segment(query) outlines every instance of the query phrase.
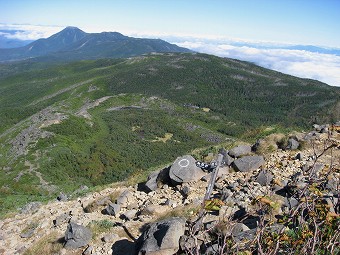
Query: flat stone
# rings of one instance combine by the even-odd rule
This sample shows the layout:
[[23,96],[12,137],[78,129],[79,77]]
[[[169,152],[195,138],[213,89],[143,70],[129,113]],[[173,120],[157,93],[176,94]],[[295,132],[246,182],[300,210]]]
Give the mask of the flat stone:
[[230,156],[235,158],[246,155],[251,153],[251,146],[247,145],[239,145],[239,146],[232,148],[228,153]]
[[258,169],[261,166],[265,163],[263,156],[244,156],[244,157],[237,159],[233,162],[233,165],[235,169],[242,172],[246,172]]

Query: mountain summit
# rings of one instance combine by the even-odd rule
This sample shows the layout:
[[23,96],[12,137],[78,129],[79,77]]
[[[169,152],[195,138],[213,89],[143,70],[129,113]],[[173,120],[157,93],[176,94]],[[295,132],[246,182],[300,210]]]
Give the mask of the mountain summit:
[[45,39],[39,39],[23,47],[8,49],[0,49],[0,61],[7,61],[22,60],[30,58],[42,57],[40,60],[48,61],[52,59],[55,61],[68,61],[88,59],[109,58],[115,58],[128,57],[140,55],[153,52],[190,52],[190,50],[178,46],[159,39],[152,39],[136,38],[125,36],[117,32],[87,33],[76,27],[69,26],[57,33]]

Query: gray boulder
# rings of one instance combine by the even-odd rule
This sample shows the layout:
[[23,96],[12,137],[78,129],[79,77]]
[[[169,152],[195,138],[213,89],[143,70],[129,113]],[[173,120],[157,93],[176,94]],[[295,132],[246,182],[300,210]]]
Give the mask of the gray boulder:
[[122,207],[124,208],[128,206],[127,205],[133,201],[133,194],[130,190],[126,190],[124,191],[123,191],[117,199],[116,203]]
[[197,181],[202,178],[205,174],[200,168],[196,166],[196,162],[194,158],[193,157],[189,155],[185,155],[185,156],[177,158],[171,167],[169,171],[169,176],[172,181],[176,183],[185,183],[193,181]]
[[87,245],[91,239],[92,237],[92,232],[87,228],[81,225],[79,225],[73,222],[70,222],[66,230],[65,235],[65,240],[66,242],[64,247],[68,249],[76,249]]
[[274,176],[269,172],[264,170],[260,171],[260,172],[256,178],[256,181],[263,186],[269,185],[271,181],[272,181]]
[[106,210],[107,214],[114,216],[117,216],[119,213],[121,209],[120,205],[119,204],[115,204],[111,202],[107,205]]
[[288,144],[286,148],[288,150],[297,150],[300,144],[299,143],[299,142],[292,138],[291,137],[288,141]]
[[145,187],[148,192],[156,190],[159,186],[165,183],[169,182],[169,168],[165,168],[161,170],[154,172],[149,175],[146,184],[145,182]]
[[257,169],[265,163],[263,156],[244,156],[244,157],[237,159],[233,162],[234,168],[237,170],[242,172],[246,172],[251,171]]
[[251,153],[251,146],[247,145],[239,145],[239,146],[232,148],[228,153],[230,156],[235,158],[246,155]]
[[176,253],[179,249],[179,241],[181,236],[184,235],[185,228],[185,224],[186,220],[184,218],[174,217],[150,224],[147,230],[146,229],[138,240],[139,246],[140,246],[139,250],[138,255],[150,255],[155,254],[168,255],[172,255]]

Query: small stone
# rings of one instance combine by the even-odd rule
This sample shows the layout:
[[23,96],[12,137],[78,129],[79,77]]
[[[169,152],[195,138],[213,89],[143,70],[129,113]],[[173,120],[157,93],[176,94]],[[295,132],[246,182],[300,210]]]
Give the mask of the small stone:
[[186,197],[190,194],[190,187],[188,185],[184,185],[181,190],[182,195]]

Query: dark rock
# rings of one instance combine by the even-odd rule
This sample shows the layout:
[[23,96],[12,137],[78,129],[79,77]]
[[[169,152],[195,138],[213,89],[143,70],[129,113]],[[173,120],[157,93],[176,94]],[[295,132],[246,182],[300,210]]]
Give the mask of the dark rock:
[[121,208],[119,204],[115,204],[110,202],[107,206],[106,209],[107,214],[114,216],[118,216],[119,212],[120,212]]
[[240,145],[236,147],[235,147],[230,150],[228,154],[233,157],[236,158],[242,156],[247,155],[251,153],[251,146],[247,145]]
[[112,246],[112,254],[115,255],[129,255],[136,254],[136,250],[135,243],[126,239],[122,239],[115,242]]
[[87,228],[81,225],[79,225],[73,222],[69,223],[69,224],[65,233],[65,240],[66,242],[64,247],[68,249],[76,249],[87,245],[91,239],[92,237],[92,232]]
[[256,178],[256,181],[263,186],[269,185],[273,178],[273,176],[270,172],[263,170],[261,171],[260,172]]
[[187,156],[179,157],[177,158],[171,167],[169,171],[169,175],[171,180],[175,183],[185,183],[193,181],[197,181],[203,177],[204,176],[204,172],[198,167],[197,167],[195,163],[196,163],[195,159],[191,156],[189,155],[185,155]]
[[184,185],[181,190],[182,195],[185,197],[187,197],[190,193],[190,187],[186,185]]
[[145,186],[148,192],[149,191],[153,191],[157,189],[158,187],[157,179],[159,172],[159,171],[152,173],[148,176],[147,181],[145,184]]
[[237,159],[233,162],[233,165],[235,169],[242,172],[246,172],[257,169],[265,163],[265,161],[263,157],[261,156],[244,156],[244,157]]
[[150,224],[148,228],[144,231],[138,240],[138,243],[140,247],[139,250],[138,255],[157,254],[168,255],[172,255],[176,253],[179,249],[179,241],[180,237],[184,234],[185,228],[185,224],[186,220],[184,218],[174,217]]
[[297,150],[300,144],[299,143],[299,142],[292,138],[291,137],[288,141],[288,144],[286,148],[288,150]]
[[300,152],[296,155],[295,159],[300,160],[300,161],[303,160],[304,156],[302,152]]

